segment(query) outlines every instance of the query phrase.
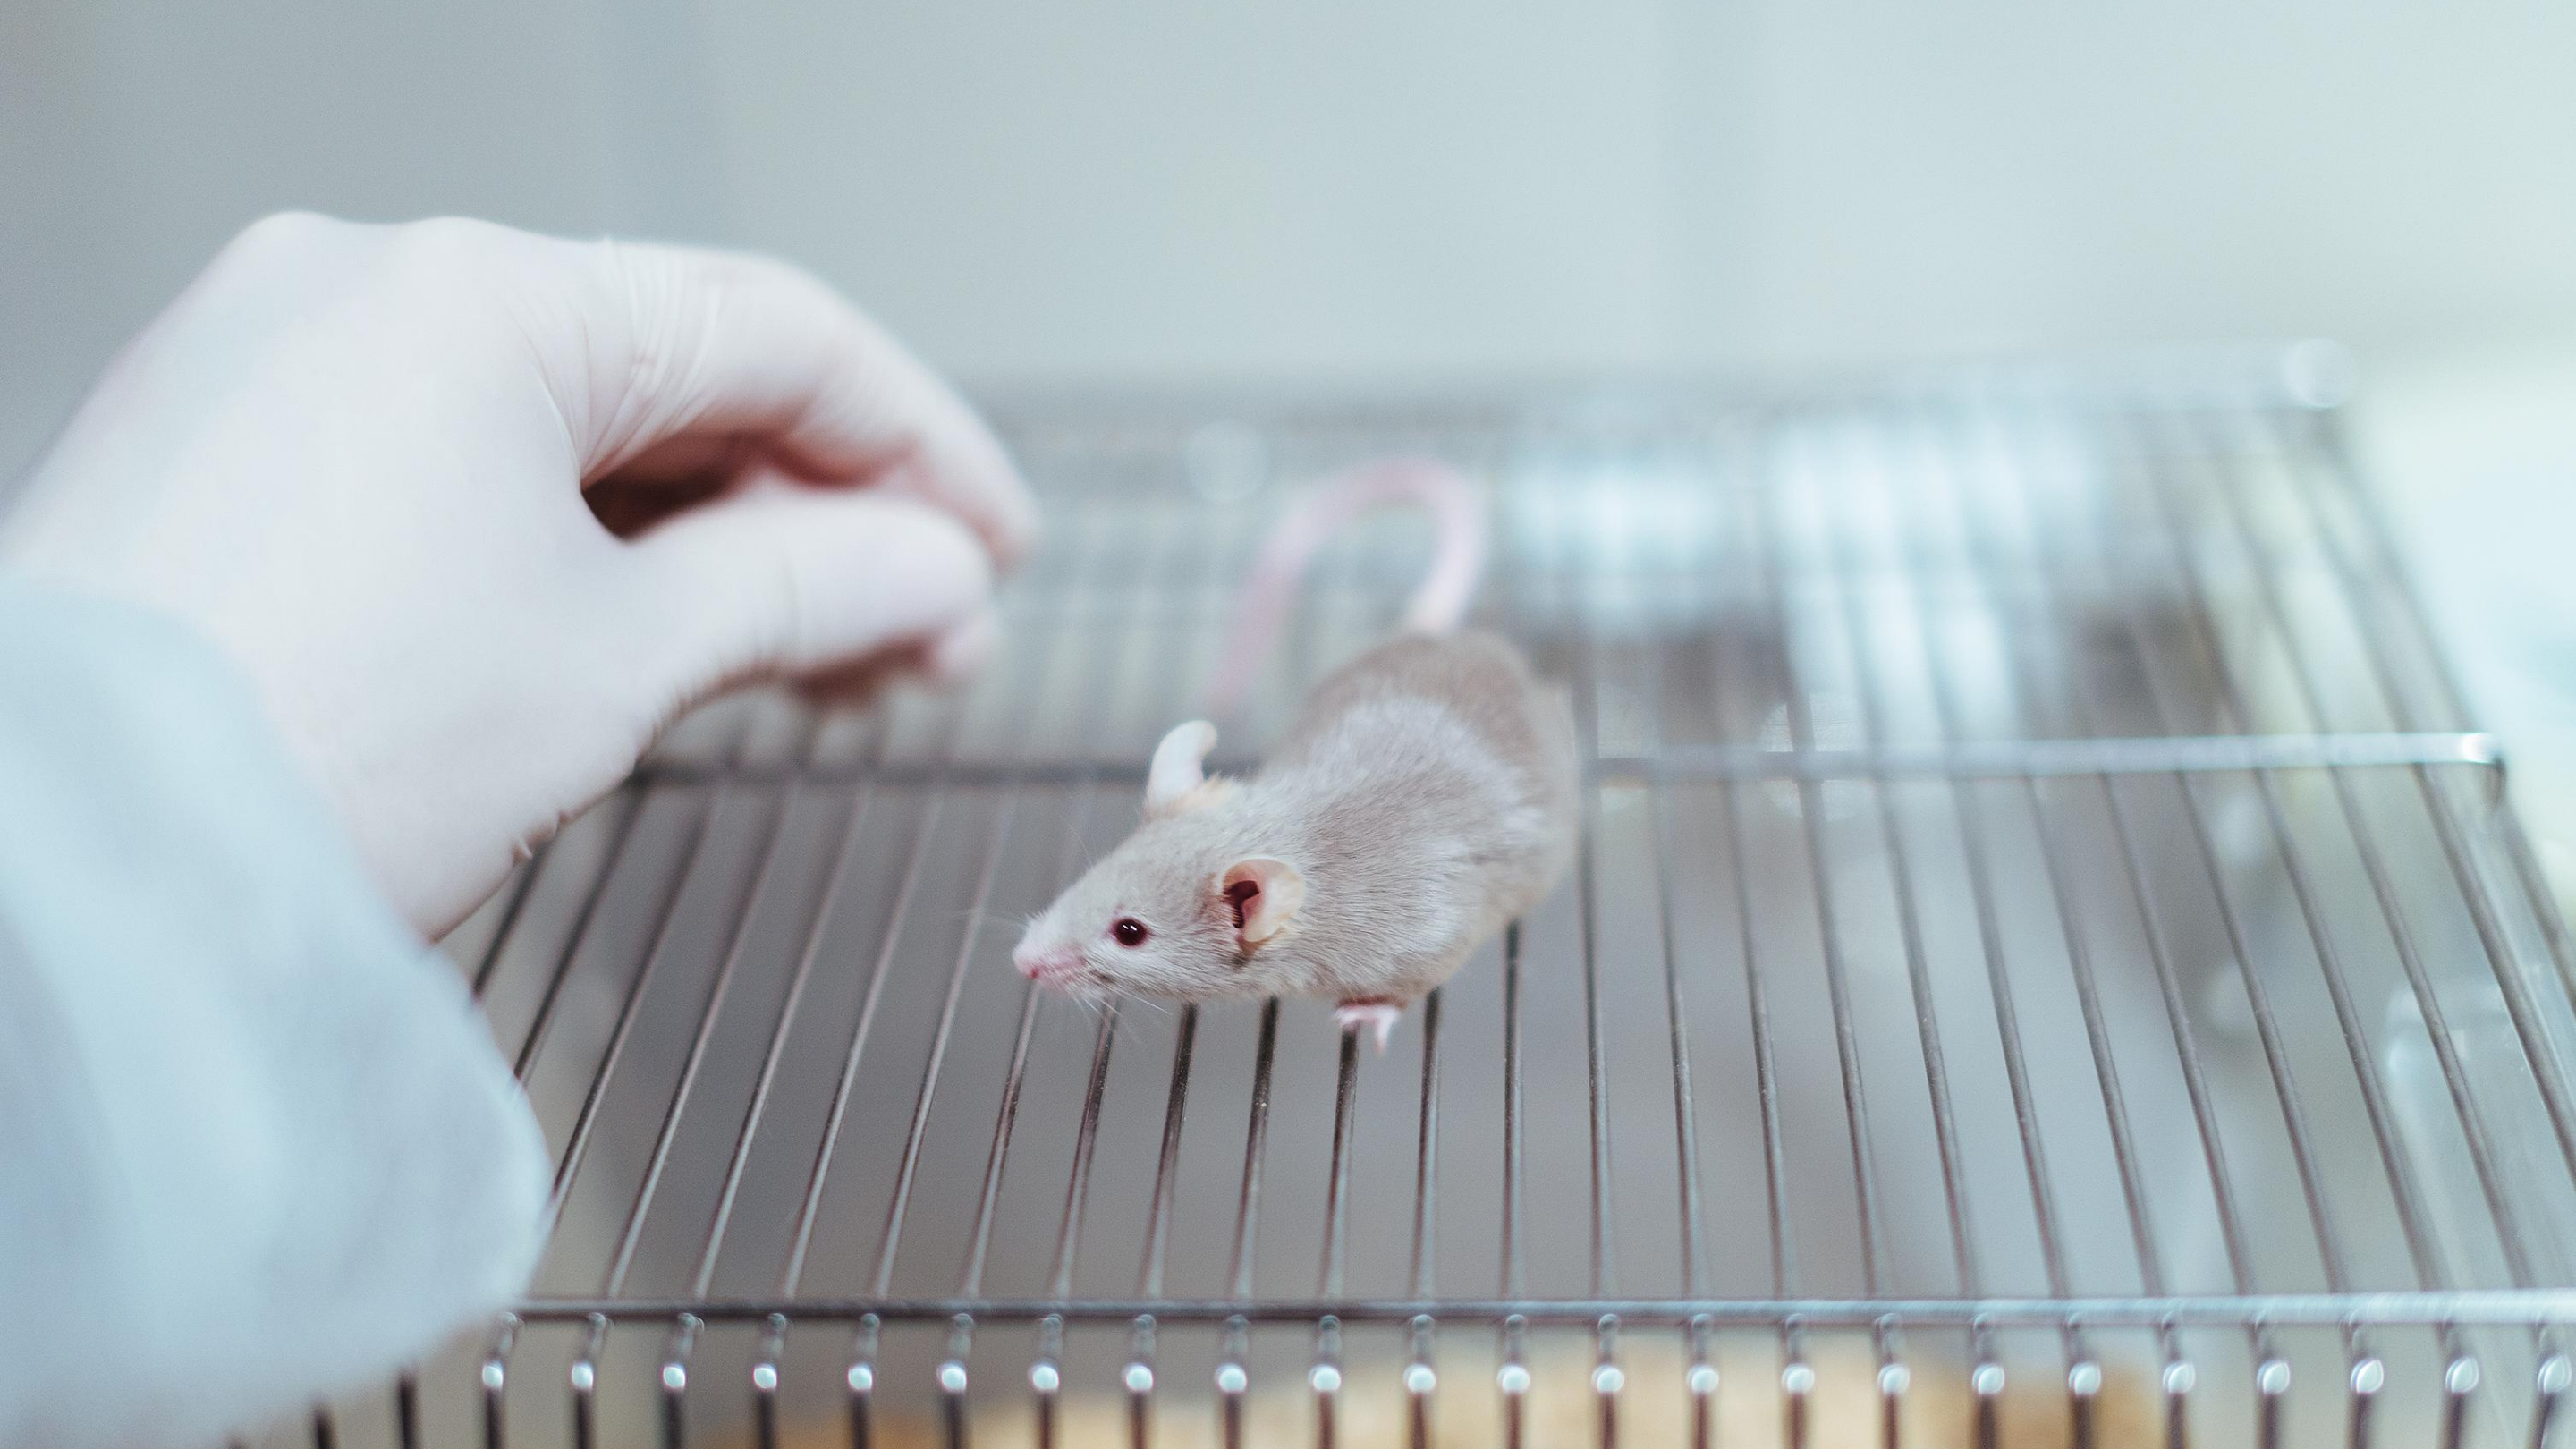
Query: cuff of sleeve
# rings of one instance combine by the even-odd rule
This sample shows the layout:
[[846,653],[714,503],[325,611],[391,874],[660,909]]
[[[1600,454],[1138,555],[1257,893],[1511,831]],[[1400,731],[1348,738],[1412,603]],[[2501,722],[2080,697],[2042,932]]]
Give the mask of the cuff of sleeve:
[[0,578],[0,1295],[17,1327],[0,1362],[0,1443],[206,1443],[393,1368],[522,1290],[539,1253],[550,1163],[534,1118],[456,971],[410,936],[364,876],[339,828],[277,742],[249,688],[212,649],[159,615]]

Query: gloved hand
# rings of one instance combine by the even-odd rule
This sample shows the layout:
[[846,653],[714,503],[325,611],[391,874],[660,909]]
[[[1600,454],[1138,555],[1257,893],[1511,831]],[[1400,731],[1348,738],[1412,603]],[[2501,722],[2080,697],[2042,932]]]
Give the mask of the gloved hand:
[[[252,226],[116,360],[0,526],[0,565],[60,586],[159,610],[200,632],[246,671],[283,738],[350,831],[365,867],[415,927],[433,936],[463,917],[506,873],[516,855],[616,783],[663,724],[689,703],[729,683],[903,660],[943,674],[969,667],[989,637],[991,578],[1027,547],[1035,510],[1003,451],[961,402],[875,326],[806,274],[754,257],[645,245],[564,242],[459,219],[380,227],[285,215]],[[602,517],[646,520],[622,537]]]

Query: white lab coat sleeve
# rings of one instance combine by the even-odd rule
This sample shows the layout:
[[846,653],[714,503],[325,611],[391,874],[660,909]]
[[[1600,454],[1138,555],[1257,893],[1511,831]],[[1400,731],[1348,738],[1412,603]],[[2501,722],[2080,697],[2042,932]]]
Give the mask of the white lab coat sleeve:
[[538,1256],[549,1163],[537,1124],[457,972],[397,922],[227,662],[176,624],[128,607],[51,592],[0,575],[0,1315],[0,1445],[206,1445],[387,1373],[520,1292]]

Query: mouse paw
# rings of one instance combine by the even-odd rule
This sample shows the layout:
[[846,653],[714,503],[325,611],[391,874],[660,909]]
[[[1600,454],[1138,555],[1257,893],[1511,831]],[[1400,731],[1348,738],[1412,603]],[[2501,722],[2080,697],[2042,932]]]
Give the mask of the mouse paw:
[[1381,1054],[1386,1050],[1393,1030],[1402,1016],[1403,1008],[1400,1004],[1384,1001],[1345,1001],[1336,1008],[1335,1016],[1338,1027],[1345,1033],[1373,1027],[1375,1046]]

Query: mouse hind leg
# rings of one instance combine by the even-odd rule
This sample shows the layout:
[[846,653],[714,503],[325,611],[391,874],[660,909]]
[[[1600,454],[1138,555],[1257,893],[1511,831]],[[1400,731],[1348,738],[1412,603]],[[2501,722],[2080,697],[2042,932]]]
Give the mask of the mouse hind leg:
[[1389,998],[1350,998],[1338,1003],[1335,1012],[1336,1024],[1343,1033],[1372,1030],[1376,1047],[1382,1055],[1387,1049],[1392,1032],[1403,1014],[1406,1004]]

